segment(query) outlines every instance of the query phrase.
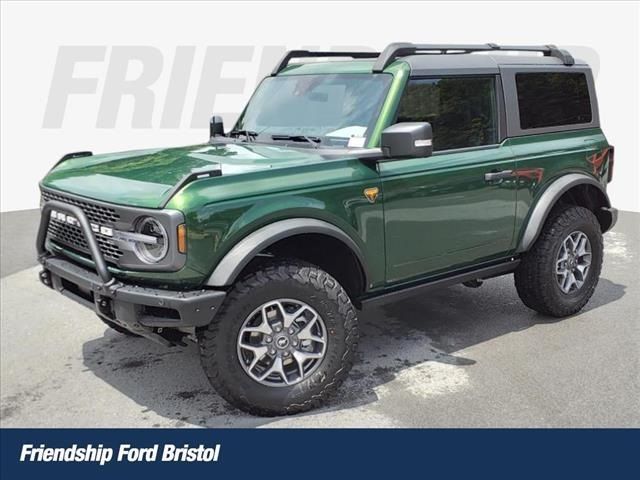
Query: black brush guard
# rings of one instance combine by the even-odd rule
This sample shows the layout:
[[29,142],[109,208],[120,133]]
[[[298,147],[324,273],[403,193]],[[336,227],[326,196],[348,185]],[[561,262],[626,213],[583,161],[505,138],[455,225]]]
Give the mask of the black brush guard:
[[[226,295],[225,291],[206,290],[178,291],[150,288],[123,283],[115,278],[109,270],[85,212],[80,207],[51,199],[43,205],[36,246],[39,260],[43,267],[39,275],[41,282],[45,285],[95,311],[100,317],[123,327],[132,332],[166,345],[180,343],[174,335],[164,332],[165,327],[169,329],[206,326],[217,312]],[[62,256],[52,255],[46,248],[48,230],[52,210],[72,215],[78,222],[87,244],[95,267],[95,271],[78,265]]]

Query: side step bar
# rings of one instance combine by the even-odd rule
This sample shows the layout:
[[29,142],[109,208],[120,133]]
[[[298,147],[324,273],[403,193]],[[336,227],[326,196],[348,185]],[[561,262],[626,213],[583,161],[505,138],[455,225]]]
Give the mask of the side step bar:
[[512,272],[518,265],[520,260],[514,257],[502,262],[463,272],[434,277],[420,283],[407,287],[399,288],[395,291],[385,292],[374,296],[362,298],[361,301],[363,309],[398,301],[403,299],[422,294],[433,289],[441,288],[474,280],[489,278]]

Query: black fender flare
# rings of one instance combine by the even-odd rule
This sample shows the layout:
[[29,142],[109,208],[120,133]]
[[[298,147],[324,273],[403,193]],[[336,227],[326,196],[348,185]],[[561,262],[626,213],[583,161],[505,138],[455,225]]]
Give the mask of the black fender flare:
[[602,207],[603,213],[611,216],[608,228],[609,230],[615,222],[617,212],[611,208],[609,198],[604,187],[594,178],[585,174],[579,173],[571,173],[563,176],[554,181],[543,192],[534,206],[532,211],[528,218],[524,232],[518,245],[517,252],[520,253],[528,251],[538,237],[550,212],[561,196],[573,187],[583,184],[591,185],[597,188],[604,196],[607,204]]
[[245,266],[259,253],[269,246],[278,241],[296,235],[314,233],[323,234],[334,238],[344,243],[355,255],[361,267],[365,289],[368,284],[368,277],[365,260],[360,248],[356,242],[341,229],[334,225],[325,221],[313,218],[293,218],[274,222],[258,229],[248,235],[241,240],[221,259],[208,279],[206,285],[212,287],[222,287],[232,285]]

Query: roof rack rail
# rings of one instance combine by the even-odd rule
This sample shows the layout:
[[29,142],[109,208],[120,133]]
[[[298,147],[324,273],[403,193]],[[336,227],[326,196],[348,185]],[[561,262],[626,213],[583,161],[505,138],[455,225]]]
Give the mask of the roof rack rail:
[[374,73],[380,73],[398,58],[411,55],[446,54],[460,54],[476,52],[505,51],[539,52],[546,56],[558,58],[566,65],[570,66],[575,64],[574,58],[567,50],[561,49],[554,45],[530,46],[504,45],[498,45],[494,43],[480,44],[418,44],[402,43],[390,43],[381,53],[375,52],[353,52],[296,50],[288,51],[272,71],[271,76],[275,76],[288,66],[290,60],[296,58],[345,57],[357,59],[377,59],[372,69]]
[[398,58],[411,55],[430,54],[457,54],[486,51],[516,51],[541,52],[545,56],[550,56],[558,58],[567,66],[575,65],[574,59],[568,51],[560,49],[554,45],[534,46],[528,46],[498,45],[493,43],[481,44],[424,44],[402,43],[392,43],[387,46],[379,56],[376,61],[373,68],[373,73],[380,73]]
[[379,52],[351,52],[329,51],[292,50],[287,52],[273,70],[270,76],[274,76],[281,72],[286,67],[287,67],[291,59],[298,58],[345,57],[356,59],[364,59],[379,58],[380,54]]

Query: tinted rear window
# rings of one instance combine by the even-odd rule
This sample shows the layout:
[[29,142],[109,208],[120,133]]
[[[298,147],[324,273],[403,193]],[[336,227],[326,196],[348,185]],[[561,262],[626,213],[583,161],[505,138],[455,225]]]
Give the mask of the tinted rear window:
[[521,129],[527,129],[589,123],[592,119],[591,105],[586,77],[584,73],[520,73],[516,74],[516,81]]

